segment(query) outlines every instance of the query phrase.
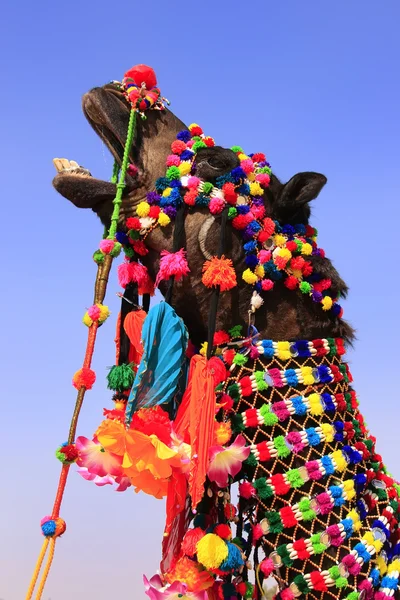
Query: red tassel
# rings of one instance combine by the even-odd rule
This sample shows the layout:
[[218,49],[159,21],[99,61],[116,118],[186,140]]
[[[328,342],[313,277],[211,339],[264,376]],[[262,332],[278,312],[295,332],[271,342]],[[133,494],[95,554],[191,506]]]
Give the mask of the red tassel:
[[172,253],[165,251],[161,252],[160,268],[156,280],[156,285],[157,287],[162,280],[168,280],[172,275],[178,281],[190,272],[186,258],[186,251],[181,248],[178,252]]

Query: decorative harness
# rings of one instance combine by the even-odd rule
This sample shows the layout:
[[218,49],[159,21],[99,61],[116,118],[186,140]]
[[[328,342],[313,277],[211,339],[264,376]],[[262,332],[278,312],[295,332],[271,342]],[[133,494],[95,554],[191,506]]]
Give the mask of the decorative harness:
[[[46,553],[48,557],[36,596],[40,600],[53,558],[56,540],[67,528],[59,514],[70,465],[77,461],[81,475],[99,485],[115,484],[118,491],[131,486],[160,498],[168,496],[161,576],[145,579],[146,593],[153,600],[178,598],[195,600],[269,597],[273,595],[288,600],[301,596],[385,600],[396,595],[400,568],[399,515],[399,487],[387,472],[359,411],[350,373],[341,357],[345,352],[342,339],[275,342],[261,339],[254,325],[254,313],[264,302],[263,295],[278,284],[303,294],[339,319],[343,313],[337,298],[330,294],[332,282],[314,272],[311,257],[325,255],[316,242],[317,230],[306,225],[285,225],[266,217],[263,196],[270,183],[271,167],[262,153],[246,155],[240,147],[232,148],[241,164],[213,184],[196,177],[196,153],[202,148],[215,146],[196,123],[178,134],[167,160],[166,173],[126,222],[126,232],[118,231],[120,206],[129,164],[129,152],[134,139],[136,118],[150,108],[162,110],[164,106],[153,70],[141,65],[130,70],[120,85],[132,107],[121,169],[115,164],[112,180],[117,188],[110,228],[93,257],[98,266],[93,304],[82,318],[89,331],[83,366],[72,378],[78,394],[67,443],[56,449],[62,468],[53,513],[42,520],[43,546],[26,598],[31,600]],[[219,252],[204,263],[202,283],[212,290],[208,338],[198,352],[188,342],[186,327],[170,305],[173,283],[189,274],[182,234],[185,213],[206,206],[214,217],[222,218]],[[103,411],[105,417],[92,440],[74,436],[84,396],[96,381],[91,365],[97,330],[110,314],[103,302],[111,264],[123,249],[126,258],[118,268],[119,281],[124,290],[117,328],[117,361],[108,374],[108,386],[114,393],[115,409]],[[253,288],[247,332],[237,325],[228,331],[215,331],[219,294],[237,286],[237,275],[231,260],[225,256],[225,232],[228,221],[241,234],[246,267],[240,277]],[[165,227],[175,220],[172,252],[163,251],[155,284],[140,259],[147,254],[146,238],[155,227]],[[169,281],[165,301],[149,310],[149,298],[160,281]],[[240,480],[238,507],[231,502],[230,484]],[[143,295],[143,309],[139,307],[139,295]]]

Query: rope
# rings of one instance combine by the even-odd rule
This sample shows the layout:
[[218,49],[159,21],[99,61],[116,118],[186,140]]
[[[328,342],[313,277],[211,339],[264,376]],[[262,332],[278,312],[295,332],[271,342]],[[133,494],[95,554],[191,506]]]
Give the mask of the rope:
[[[130,115],[126,141],[120,170],[117,162],[115,160],[111,180],[117,187],[116,195],[113,201],[113,209],[109,231],[106,237],[106,230],[104,236],[108,239],[114,239],[117,230],[128,163],[130,151],[136,128],[136,111],[132,109]],[[46,565],[37,591],[36,600],[41,599],[54,556],[55,544],[58,534],[54,533],[54,537],[45,537],[28,589],[26,600],[31,600],[47,550],[49,549]],[[94,288],[94,304],[102,304],[106,294],[108,280],[113,260],[111,255],[107,254],[98,266]],[[58,519],[68,476],[70,464],[63,464],[60,475],[54,504],[51,519]],[[86,390],[83,385],[78,391],[75,406],[71,420],[68,438],[68,444],[74,444],[77,425]],[[83,368],[90,368],[94,351],[98,328],[98,324],[95,320],[89,328],[85,354],[83,364]]]

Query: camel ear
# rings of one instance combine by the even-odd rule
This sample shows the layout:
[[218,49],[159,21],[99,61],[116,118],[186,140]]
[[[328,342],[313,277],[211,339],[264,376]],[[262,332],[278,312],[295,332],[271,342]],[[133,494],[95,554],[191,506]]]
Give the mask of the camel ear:
[[313,172],[303,172],[295,175],[285,184],[279,199],[279,207],[287,210],[291,208],[295,210],[303,206],[316,198],[327,181],[327,178],[321,174]]

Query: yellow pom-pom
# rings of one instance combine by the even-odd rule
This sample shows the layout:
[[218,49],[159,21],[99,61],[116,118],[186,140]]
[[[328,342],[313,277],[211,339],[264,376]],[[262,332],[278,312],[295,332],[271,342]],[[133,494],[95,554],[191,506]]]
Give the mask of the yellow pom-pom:
[[284,246],[286,242],[286,239],[283,235],[279,234],[275,234],[273,240],[274,238],[274,243],[275,245],[280,247]]
[[168,187],[162,192],[162,196],[165,197],[169,197],[172,191],[172,188],[170,187]]
[[150,211],[150,206],[148,202],[143,201],[139,203],[136,210],[138,217],[147,217]]
[[339,472],[343,472],[347,467],[347,462],[341,450],[335,450],[331,455],[332,460],[334,461],[336,465]]
[[291,358],[290,349],[290,343],[281,341],[282,342],[277,342],[277,356],[282,360],[288,360]]
[[292,269],[291,272],[296,278],[301,280],[303,275],[301,270],[296,269]]
[[201,346],[200,351],[199,351],[202,356],[206,356],[208,347],[208,342],[203,342]]
[[325,438],[325,441],[329,443],[333,441],[334,437],[335,431],[332,425],[328,423],[322,423],[321,426],[322,432]]
[[400,561],[399,559],[395,559],[394,561],[389,564],[388,569],[388,573],[390,573],[394,571],[400,571]]
[[343,493],[346,500],[351,500],[355,497],[356,493],[355,492],[354,481],[352,480],[345,480],[343,483]]
[[216,443],[220,445],[226,444],[231,439],[232,435],[232,431],[231,426],[229,422],[221,422],[215,424],[215,435]]
[[179,170],[182,177],[183,176],[189,174],[191,170],[191,163],[188,161],[183,161],[178,167]]
[[95,305],[100,309],[99,323],[103,323],[110,315],[110,312],[108,306],[107,306],[100,304]]
[[263,190],[259,183],[257,181],[255,182],[250,183],[250,191],[251,195],[256,196],[263,195]]
[[[323,414],[323,408],[320,395],[316,393],[312,393],[308,398],[309,405],[310,409],[310,414],[314,416],[317,416]],[[323,425],[320,426],[323,427]]]
[[303,378],[303,383],[306,385],[311,385],[315,383],[315,379],[312,373],[313,369],[312,367],[308,366],[303,366],[302,368],[301,366],[301,371]]
[[[382,576],[386,573],[388,569],[387,564],[383,556],[377,556],[376,559],[376,563],[379,570],[381,576]],[[393,561],[396,562],[398,561]]]
[[308,243],[304,243],[302,246],[301,253],[305,255],[311,255],[312,253],[312,248],[311,244]]
[[251,182],[255,181],[256,177],[256,174],[253,172],[247,174],[247,179]]
[[250,157],[246,155],[242,152],[238,154],[238,157],[240,161],[246,160],[250,158]]
[[89,327],[93,324],[93,320],[89,317],[88,313],[86,312],[82,320],[84,324],[88,327]]
[[292,253],[286,248],[280,248],[278,252],[278,256],[288,261],[292,258]]
[[[355,531],[358,531],[361,527],[361,523],[360,518],[356,510],[354,509],[353,509],[348,513],[347,518],[350,518],[353,522],[353,527]],[[374,539],[371,532],[372,540]]]
[[205,535],[197,544],[197,556],[198,562],[202,564],[207,570],[216,569],[224,562],[228,555],[228,547],[224,540],[223,540],[217,535],[211,533]]
[[243,272],[242,277],[245,282],[249,284],[253,284],[257,282],[258,278],[256,274],[254,273],[248,268]]
[[258,278],[262,279],[264,277],[265,273],[264,267],[261,265],[257,265],[254,271]]
[[162,212],[160,212],[158,219],[158,223],[163,227],[168,225],[170,222],[171,221],[169,216],[166,214]]
[[333,304],[332,298],[328,296],[325,296],[322,300],[321,302],[323,310],[326,311],[331,309]]

